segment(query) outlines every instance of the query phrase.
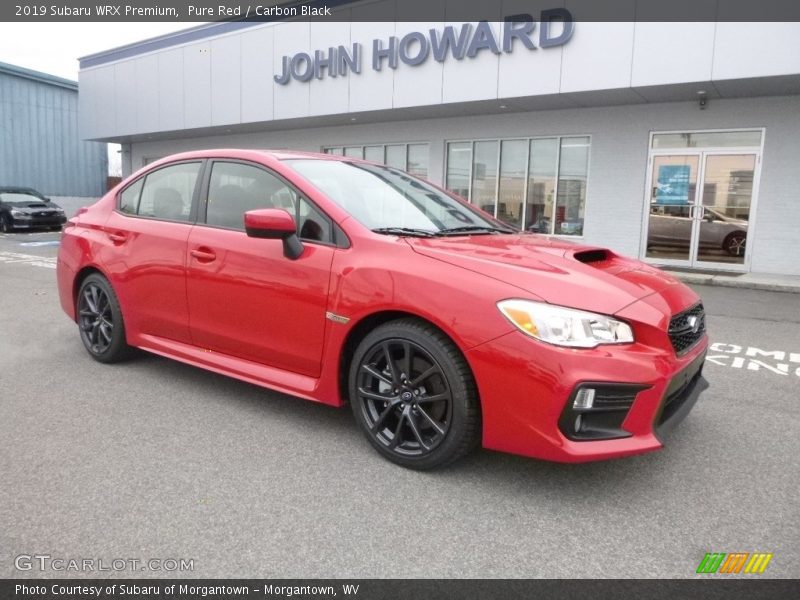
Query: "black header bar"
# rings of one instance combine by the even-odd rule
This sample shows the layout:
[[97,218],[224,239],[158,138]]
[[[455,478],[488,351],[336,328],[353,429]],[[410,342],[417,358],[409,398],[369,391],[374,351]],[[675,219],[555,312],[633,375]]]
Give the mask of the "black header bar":
[[365,22],[397,21],[420,22],[454,21],[459,22],[513,19],[521,14],[535,17],[544,10],[564,8],[572,14],[575,21],[619,22],[638,21],[700,22],[705,21],[734,22],[777,22],[800,21],[800,3],[795,0],[463,0],[286,0],[278,2],[271,0],[147,0],[117,4],[117,0],[11,0],[0,4],[0,20],[10,22],[67,22],[85,21],[108,22],[152,22],[244,21],[265,22],[287,20],[306,20],[314,22],[360,21]]
[[509,580],[466,579],[450,580],[419,579],[415,580],[349,579],[286,580],[203,579],[147,579],[129,580],[107,579],[34,579],[0,580],[0,597],[6,600],[193,600],[199,598],[207,600],[257,600],[288,598],[304,600],[329,598],[363,600],[487,600],[586,599],[598,600],[628,598],[665,599],[746,600],[796,598],[800,596],[800,585],[797,580],[762,579],[758,576],[680,580],[549,580],[545,579]]

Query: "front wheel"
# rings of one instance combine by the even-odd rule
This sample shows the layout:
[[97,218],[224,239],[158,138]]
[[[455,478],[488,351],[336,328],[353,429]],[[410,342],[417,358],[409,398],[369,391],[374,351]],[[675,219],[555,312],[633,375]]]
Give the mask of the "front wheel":
[[422,470],[444,466],[460,458],[476,446],[480,439],[480,414],[477,390],[472,374],[462,354],[449,338],[433,326],[414,319],[402,319],[381,325],[367,335],[358,346],[350,366],[349,381],[349,398],[356,420],[369,441],[384,457],[404,467]]
[[4,233],[9,233],[13,232],[13,226],[10,217],[6,214],[2,214],[0,217],[0,230]]
[[126,341],[124,323],[118,300],[109,282],[101,275],[95,273],[86,277],[79,290],[77,299],[78,321],[81,340],[92,358],[103,363],[113,363],[127,358],[132,350]]

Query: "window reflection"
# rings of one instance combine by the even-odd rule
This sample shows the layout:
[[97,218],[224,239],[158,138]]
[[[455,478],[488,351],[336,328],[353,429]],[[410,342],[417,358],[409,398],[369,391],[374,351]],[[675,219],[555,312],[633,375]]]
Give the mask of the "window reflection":
[[497,216],[500,220],[517,227],[521,227],[524,202],[524,193],[528,144],[526,140],[504,140],[501,144],[500,171],[500,178],[498,200]]
[[558,183],[554,233],[569,235],[583,235],[584,211],[588,165],[589,137],[582,138],[562,138],[559,163],[559,176]]
[[495,203],[497,195],[497,189],[498,149],[499,145],[497,141],[481,141],[474,144],[472,175],[471,202],[493,215],[495,211]]
[[549,138],[490,140],[470,142],[451,142],[447,144],[446,187],[509,224],[533,232],[564,235],[583,235],[590,139],[587,135]]
[[377,144],[361,146],[335,146],[322,148],[324,153],[365,159],[380,164],[384,164],[410,173],[419,177],[427,178],[429,167],[429,143],[399,143],[397,144]]
[[446,178],[446,187],[451,191],[469,200],[469,193],[470,169],[472,157],[472,144],[469,142],[452,142],[448,144],[448,152]]
[[530,152],[528,174],[528,185],[525,230],[542,233],[553,233],[553,224],[552,217],[557,177],[559,143],[557,138],[549,139],[535,139],[530,141]]

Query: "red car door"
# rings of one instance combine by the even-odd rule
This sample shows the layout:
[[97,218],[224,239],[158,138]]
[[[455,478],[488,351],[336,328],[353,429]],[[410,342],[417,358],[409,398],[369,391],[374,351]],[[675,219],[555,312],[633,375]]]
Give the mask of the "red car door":
[[188,325],[188,306],[186,298],[186,259],[187,241],[194,222],[196,189],[202,161],[194,161],[169,165],[151,172],[128,186],[121,194],[118,210],[112,212],[105,225],[105,233],[113,250],[106,253],[102,259],[123,306],[133,307],[125,315],[129,331],[191,343]]
[[[192,339],[196,346],[312,377],[319,376],[320,370],[331,265],[336,247],[329,241],[333,238],[331,221],[277,176],[258,166],[240,162],[214,161],[209,176],[205,224],[200,223],[191,231],[188,241],[187,291]],[[244,212],[258,208],[284,208],[297,217],[305,247],[303,254],[295,260],[285,257],[281,240],[249,238],[244,231]]]

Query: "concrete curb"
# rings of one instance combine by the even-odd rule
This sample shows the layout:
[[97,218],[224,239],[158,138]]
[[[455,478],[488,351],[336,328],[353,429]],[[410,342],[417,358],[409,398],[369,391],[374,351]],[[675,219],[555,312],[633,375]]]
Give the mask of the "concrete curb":
[[749,274],[738,276],[734,276],[721,274],[717,275],[697,273],[691,273],[672,271],[666,271],[685,283],[745,289],[750,289],[800,294],[800,278],[772,278],[768,276],[753,276]]

